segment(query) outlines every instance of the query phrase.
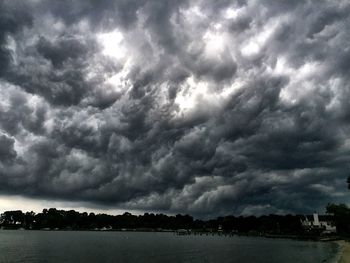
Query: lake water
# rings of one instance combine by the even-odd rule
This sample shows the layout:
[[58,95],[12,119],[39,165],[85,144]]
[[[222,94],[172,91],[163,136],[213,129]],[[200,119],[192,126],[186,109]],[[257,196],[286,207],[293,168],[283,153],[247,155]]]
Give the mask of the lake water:
[[230,262],[241,263],[250,262],[275,263],[310,263],[331,262],[338,249],[336,244],[332,243],[309,242],[280,239],[272,239],[245,237],[199,236],[177,236],[171,233],[112,232],[38,231],[23,231],[1,230],[0,235],[0,262],[120,262],[131,263],[148,262],[171,263],[188,262],[203,263],[207,262],[218,263]]

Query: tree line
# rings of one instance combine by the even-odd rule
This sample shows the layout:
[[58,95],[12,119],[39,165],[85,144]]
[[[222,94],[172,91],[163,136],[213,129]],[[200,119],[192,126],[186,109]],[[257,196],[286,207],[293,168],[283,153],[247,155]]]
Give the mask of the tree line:
[[[206,220],[195,219],[191,216],[178,214],[173,216],[162,214],[146,213],[142,215],[134,215],[127,212],[121,215],[114,215],[80,212],[73,210],[60,210],[53,208],[45,209],[40,213],[16,211],[7,211],[0,215],[0,227],[4,229],[23,229],[38,230],[42,229],[51,230],[127,230],[150,231],[160,231],[184,229],[191,229],[192,231],[207,232],[215,232],[219,231],[227,233],[258,234],[269,234],[302,235],[304,230],[302,226],[301,221],[305,219],[305,215],[272,215],[274,214],[259,216],[239,216],[237,217],[232,215]],[[334,221],[340,235],[350,236],[350,210],[345,204],[328,204],[326,209],[328,218]]]

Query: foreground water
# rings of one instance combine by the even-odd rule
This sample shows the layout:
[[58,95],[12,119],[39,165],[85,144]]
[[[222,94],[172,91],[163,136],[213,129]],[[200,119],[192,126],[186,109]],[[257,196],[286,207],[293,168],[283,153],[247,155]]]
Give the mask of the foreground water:
[[178,236],[168,233],[107,232],[85,232],[63,231],[18,231],[2,230],[0,234],[0,262],[123,262],[127,263],[146,262],[160,262],[164,263],[192,262],[201,263],[210,262],[214,263],[235,262],[286,263],[310,263],[331,262],[337,250],[337,246],[332,243],[309,242],[278,239],[273,239],[242,237],[196,236]]

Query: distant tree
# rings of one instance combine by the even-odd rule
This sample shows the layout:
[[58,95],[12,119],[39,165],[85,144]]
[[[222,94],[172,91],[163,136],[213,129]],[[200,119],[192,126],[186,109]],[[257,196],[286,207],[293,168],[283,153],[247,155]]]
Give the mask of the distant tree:
[[14,211],[7,211],[2,214],[0,219],[2,226],[9,228],[19,228],[24,226],[25,220],[25,216],[21,210],[16,210]]
[[24,228],[28,229],[32,229],[34,224],[35,218],[35,214],[32,210],[31,212],[26,212],[24,218],[25,218],[24,222],[25,220]]
[[348,236],[350,236],[350,223],[349,225],[350,219],[350,209],[344,204],[335,204],[329,203],[326,208],[326,212],[333,215],[334,216],[334,220],[337,228],[337,232],[341,235]]
[[[145,213],[144,215],[134,215],[128,212],[121,215],[114,216],[106,214],[83,213],[73,210],[66,211],[53,208],[45,209],[40,213],[28,212],[24,214],[20,211],[8,211],[2,214],[0,218],[0,226],[6,228],[18,228],[23,227],[27,229],[61,229],[84,230],[107,229],[113,229],[117,230],[124,229],[154,230],[159,229],[190,229],[200,232],[211,232],[220,230],[224,232],[236,232],[246,234],[291,234],[295,235],[302,234],[302,230],[300,220],[301,216],[291,215],[267,215],[258,217],[254,216],[243,217],[227,216],[214,219],[204,220],[194,220],[192,216],[179,214],[174,216],[170,216],[163,214]],[[335,215],[337,225],[343,233],[350,233],[347,222],[350,222],[350,209],[343,205],[328,204],[327,208],[327,212]]]

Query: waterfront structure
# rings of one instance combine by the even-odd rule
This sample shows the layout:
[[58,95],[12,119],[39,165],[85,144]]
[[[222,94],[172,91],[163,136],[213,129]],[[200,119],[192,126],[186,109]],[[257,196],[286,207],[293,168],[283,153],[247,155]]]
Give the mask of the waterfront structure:
[[305,215],[305,220],[302,220],[301,222],[304,229],[308,231],[316,231],[320,233],[321,234],[335,234],[336,232],[336,227],[334,224],[331,220],[320,220],[319,214],[315,213],[312,216],[312,220],[311,220],[306,216]]

